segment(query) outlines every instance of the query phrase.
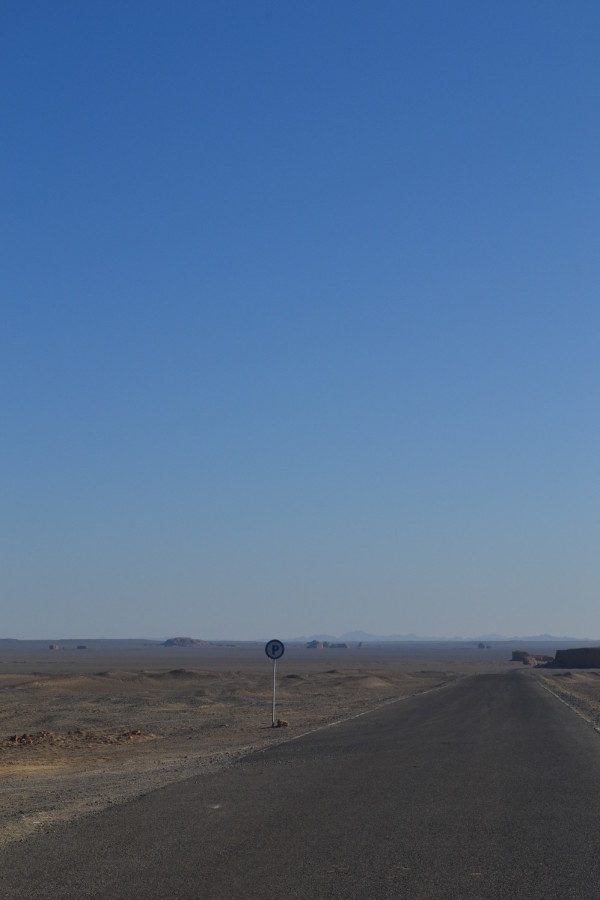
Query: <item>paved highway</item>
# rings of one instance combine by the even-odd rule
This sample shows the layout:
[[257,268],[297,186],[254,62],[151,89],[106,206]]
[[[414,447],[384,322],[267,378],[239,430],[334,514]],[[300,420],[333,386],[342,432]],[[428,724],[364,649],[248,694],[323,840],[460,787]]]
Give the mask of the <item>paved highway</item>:
[[191,779],[12,846],[1,855],[0,896],[26,898],[157,898],[161,900],[295,898],[300,900],[416,898],[519,898],[535,900],[600,898],[600,735],[541,687],[531,672],[520,671],[508,674],[474,676],[437,691],[385,707],[361,717],[254,754],[219,774]]

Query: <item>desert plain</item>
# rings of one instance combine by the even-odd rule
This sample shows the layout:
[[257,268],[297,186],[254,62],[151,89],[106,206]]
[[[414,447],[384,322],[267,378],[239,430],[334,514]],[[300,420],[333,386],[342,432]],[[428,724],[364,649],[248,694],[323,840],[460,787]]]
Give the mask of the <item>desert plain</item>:
[[[173,782],[227,767],[246,754],[367,711],[426,691],[441,690],[454,680],[478,673],[522,670],[525,677],[535,677],[594,725],[600,727],[600,673],[526,668],[510,660],[512,644],[497,644],[481,649],[476,643],[386,644],[310,649],[303,644],[289,644],[277,667],[276,717],[287,724],[271,727],[272,663],[265,657],[263,644],[222,642],[172,648],[152,641],[58,641],[51,651],[50,642],[0,641],[0,846],[77,817],[117,804]],[[536,648],[536,652],[555,652],[549,648]]]

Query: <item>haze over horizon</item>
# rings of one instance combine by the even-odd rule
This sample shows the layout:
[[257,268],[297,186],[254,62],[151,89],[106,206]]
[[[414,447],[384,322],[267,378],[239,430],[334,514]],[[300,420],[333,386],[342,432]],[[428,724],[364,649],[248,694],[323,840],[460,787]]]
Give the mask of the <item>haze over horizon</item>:
[[[546,633],[531,635],[506,634],[420,635],[414,633],[378,635],[358,630],[336,634],[324,632],[311,632],[301,635],[283,635],[283,642],[286,646],[304,644],[315,640],[322,641],[347,642],[349,647],[357,643],[370,644],[475,644],[483,641],[495,643],[528,642],[563,644],[567,642],[591,644],[600,644],[600,639],[565,635],[554,635]],[[0,637],[0,644],[5,646],[14,643],[21,645],[52,643],[51,649],[86,649],[97,644],[151,644],[172,644],[173,639],[196,642],[200,645],[226,645],[256,644],[260,649],[270,639],[263,635],[256,635],[252,638],[240,638],[230,635],[210,636],[170,634],[153,637],[141,634],[115,637],[108,635],[71,635],[66,637],[58,634],[49,634],[43,637],[31,638],[16,638],[5,636]],[[84,646],[74,647],[75,643],[86,641]],[[63,643],[70,645],[62,647]]]
[[359,628],[375,634],[600,634],[599,517],[599,175],[600,8],[597,4],[479,3],[240,3],[55,2],[33,2],[4,9],[2,76],[2,326],[0,330],[3,488],[0,551],[1,638],[191,635],[215,639],[312,633],[314,623],[332,635]]

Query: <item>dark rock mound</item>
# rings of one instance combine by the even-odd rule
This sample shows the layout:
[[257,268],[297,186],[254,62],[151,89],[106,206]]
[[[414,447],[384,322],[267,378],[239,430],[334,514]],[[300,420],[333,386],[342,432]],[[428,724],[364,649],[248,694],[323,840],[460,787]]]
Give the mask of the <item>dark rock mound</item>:
[[163,642],[163,646],[172,647],[181,647],[204,646],[208,643],[204,640],[194,639],[190,637],[174,637],[176,638],[169,639]]
[[554,666],[564,668],[600,668],[600,647],[591,647],[589,648],[579,648],[563,650],[557,650],[553,663]]

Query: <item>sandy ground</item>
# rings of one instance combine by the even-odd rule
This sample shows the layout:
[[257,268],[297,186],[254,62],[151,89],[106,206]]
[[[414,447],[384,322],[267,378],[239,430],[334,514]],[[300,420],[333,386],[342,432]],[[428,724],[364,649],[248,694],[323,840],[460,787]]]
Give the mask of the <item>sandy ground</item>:
[[65,821],[126,800],[172,782],[227,766],[245,753],[414,694],[441,687],[457,678],[478,671],[498,671],[510,668],[508,647],[480,650],[472,645],[370,645],[342,650],[313,650],[291,645],[277,667],[277,716],[289,724],[279,728],[271,728],[272,667],[259,644],[172,648],[141,642],[90,642],[84,652],[68,641],[57,651],[49,651],[48,643],[0,642],[0,846]]

